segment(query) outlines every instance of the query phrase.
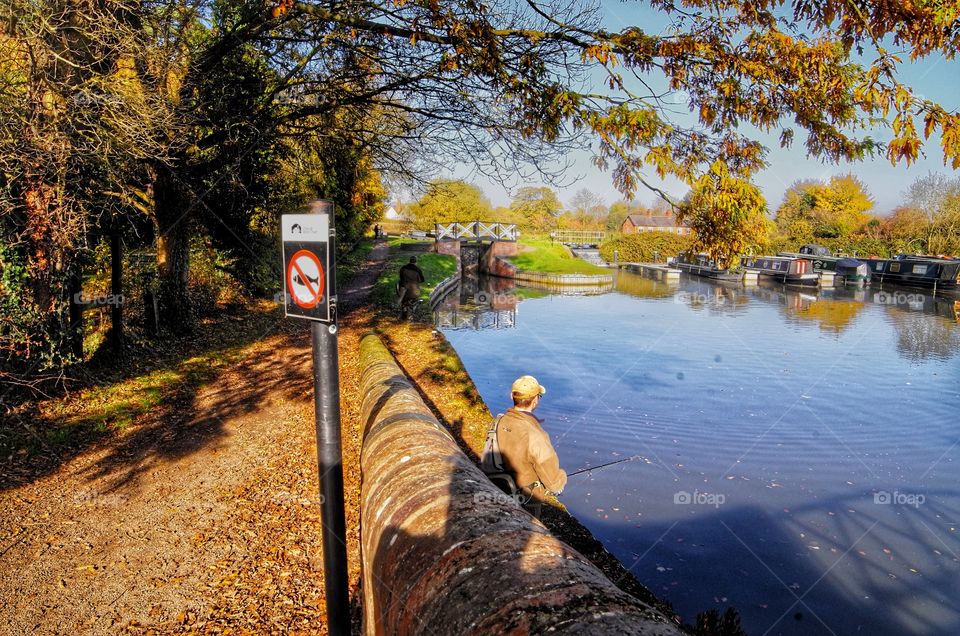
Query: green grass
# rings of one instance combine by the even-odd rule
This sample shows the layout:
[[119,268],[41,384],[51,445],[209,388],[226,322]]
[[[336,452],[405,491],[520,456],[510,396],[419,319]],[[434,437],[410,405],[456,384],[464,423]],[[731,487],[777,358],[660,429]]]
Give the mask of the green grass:
[[[456,272],[456,258],[452,256],[429,253],[417,254],[417,265],[423,270],[426,281],[421,287],[421,298],[428,298],[431,291],[442,281]],[[399,278],[399,268],[409,261],[410,256],[401,252],[393,253],[390,261],[377,281],[372,292],[372,298],[375,305],[386,307],[392,306],[396,301],[396,288]]]
[[526,239],[520,242],[530,249],[509,260],[524,271],[564,274],[609,274],[609,270],[573,257],[569,249],[560,243],[552,242],[548,239]]

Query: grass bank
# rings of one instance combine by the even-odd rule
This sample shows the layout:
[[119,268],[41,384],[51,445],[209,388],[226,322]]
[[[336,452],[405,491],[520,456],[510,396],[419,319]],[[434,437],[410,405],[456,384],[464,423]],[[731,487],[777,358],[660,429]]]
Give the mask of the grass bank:
[[520,245],[521,253],[509,260],[523,271],[562,274],[610,274],[609,270],[574,257],[569,248],[560,243],[554,242],[549,239],[526,239],[521,241]]
[[425,251],[432,246],[432,242],[425,242],[408,239],[391,238],[389,242],[391,251],[387,266],[374,285],[371,300],[374,305],[380,307],[390,307],[396,302],[400,268],[409,261],[411,256],[417,256],[417,265],[423,270],[426,281],[421,287],[421,298],[426,299],[439,283],[457,272],[457,260],[453,256],[437,254]]

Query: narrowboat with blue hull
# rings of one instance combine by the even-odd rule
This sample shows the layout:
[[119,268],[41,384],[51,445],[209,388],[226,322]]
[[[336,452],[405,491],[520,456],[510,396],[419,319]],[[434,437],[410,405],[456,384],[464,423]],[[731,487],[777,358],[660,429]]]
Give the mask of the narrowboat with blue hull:
[[960,292],[960,259],[909,255],[902,255],[892,259],[868,258],[863,261],[869,265],[871,273],[871,283],[879,285],[890,284],[931,289],[944,292]]
[[672,261],[672,266],[688,274],[707,278],[715,280],[720,280],[739,281],[741,277],[739,275],[729,272],[729,270],[717,267],[716,262],[705,253],[695,254],[684,252],[680,252]]
[[760,275],[788,285],[808,287],[816,287],[819,283],[819,274],[813,270],[812,263],[805,258],[801,258],[777,256],[745,256],[741,258],[741,265],[748,270],[756,271]]

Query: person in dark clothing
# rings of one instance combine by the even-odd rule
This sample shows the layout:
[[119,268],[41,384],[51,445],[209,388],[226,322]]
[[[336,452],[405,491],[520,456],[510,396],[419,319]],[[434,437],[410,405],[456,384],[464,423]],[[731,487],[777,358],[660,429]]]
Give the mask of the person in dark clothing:
[[409,262],[400,268],[399,275],[398,291],[399,293],[399,304],[404,315],[405,316],[407,310],[415,304],[419,298],[420,294],[420,286],[425,280],[425,276],[421,268],[417,264],[417,257],[411,256]]

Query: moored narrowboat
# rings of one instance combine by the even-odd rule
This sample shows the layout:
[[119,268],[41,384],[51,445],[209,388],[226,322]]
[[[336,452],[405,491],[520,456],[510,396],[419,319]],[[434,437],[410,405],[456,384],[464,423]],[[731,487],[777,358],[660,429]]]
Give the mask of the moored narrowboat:
[[871,272],[869,264],[858,259],[850,258],[843,258],[836,261],[835,268],[836,280],[848,285],[862,286],[869,282],[871,278]]
[[740,259],[743,267],[749,270],[757,271],[759,275],[764,276],[785,284],[800,286],[817,286],[819,282],[819,274],[813,270],[812,263],[804,258],[776,256],[745,256]]
[[688,274],[699,276],[716,280],[727,280],[736,281],[740,280],[740,276],[736,274],[729,272],[729,270],[717,267],[716,262],[705,253],[695,254],[687,252],[681,252],[672,260],[672,266]]
[[820,271],[835,272],[837,263],[844,257],[832,255],[829,249],[823,246],[812,244],[806,244],[801,246],[798,252],[779,252],[777,256],[796,258],[803,258],[811,261],[814,271]]
[[876,284],[892,283],[906,286],[928,288],[945,291],[957,291],[960,287],[960,259],[954,258],[920,256],[916,255],[901,255],[892,259],[870,258],[864,260],[871,270],[871,283]]

